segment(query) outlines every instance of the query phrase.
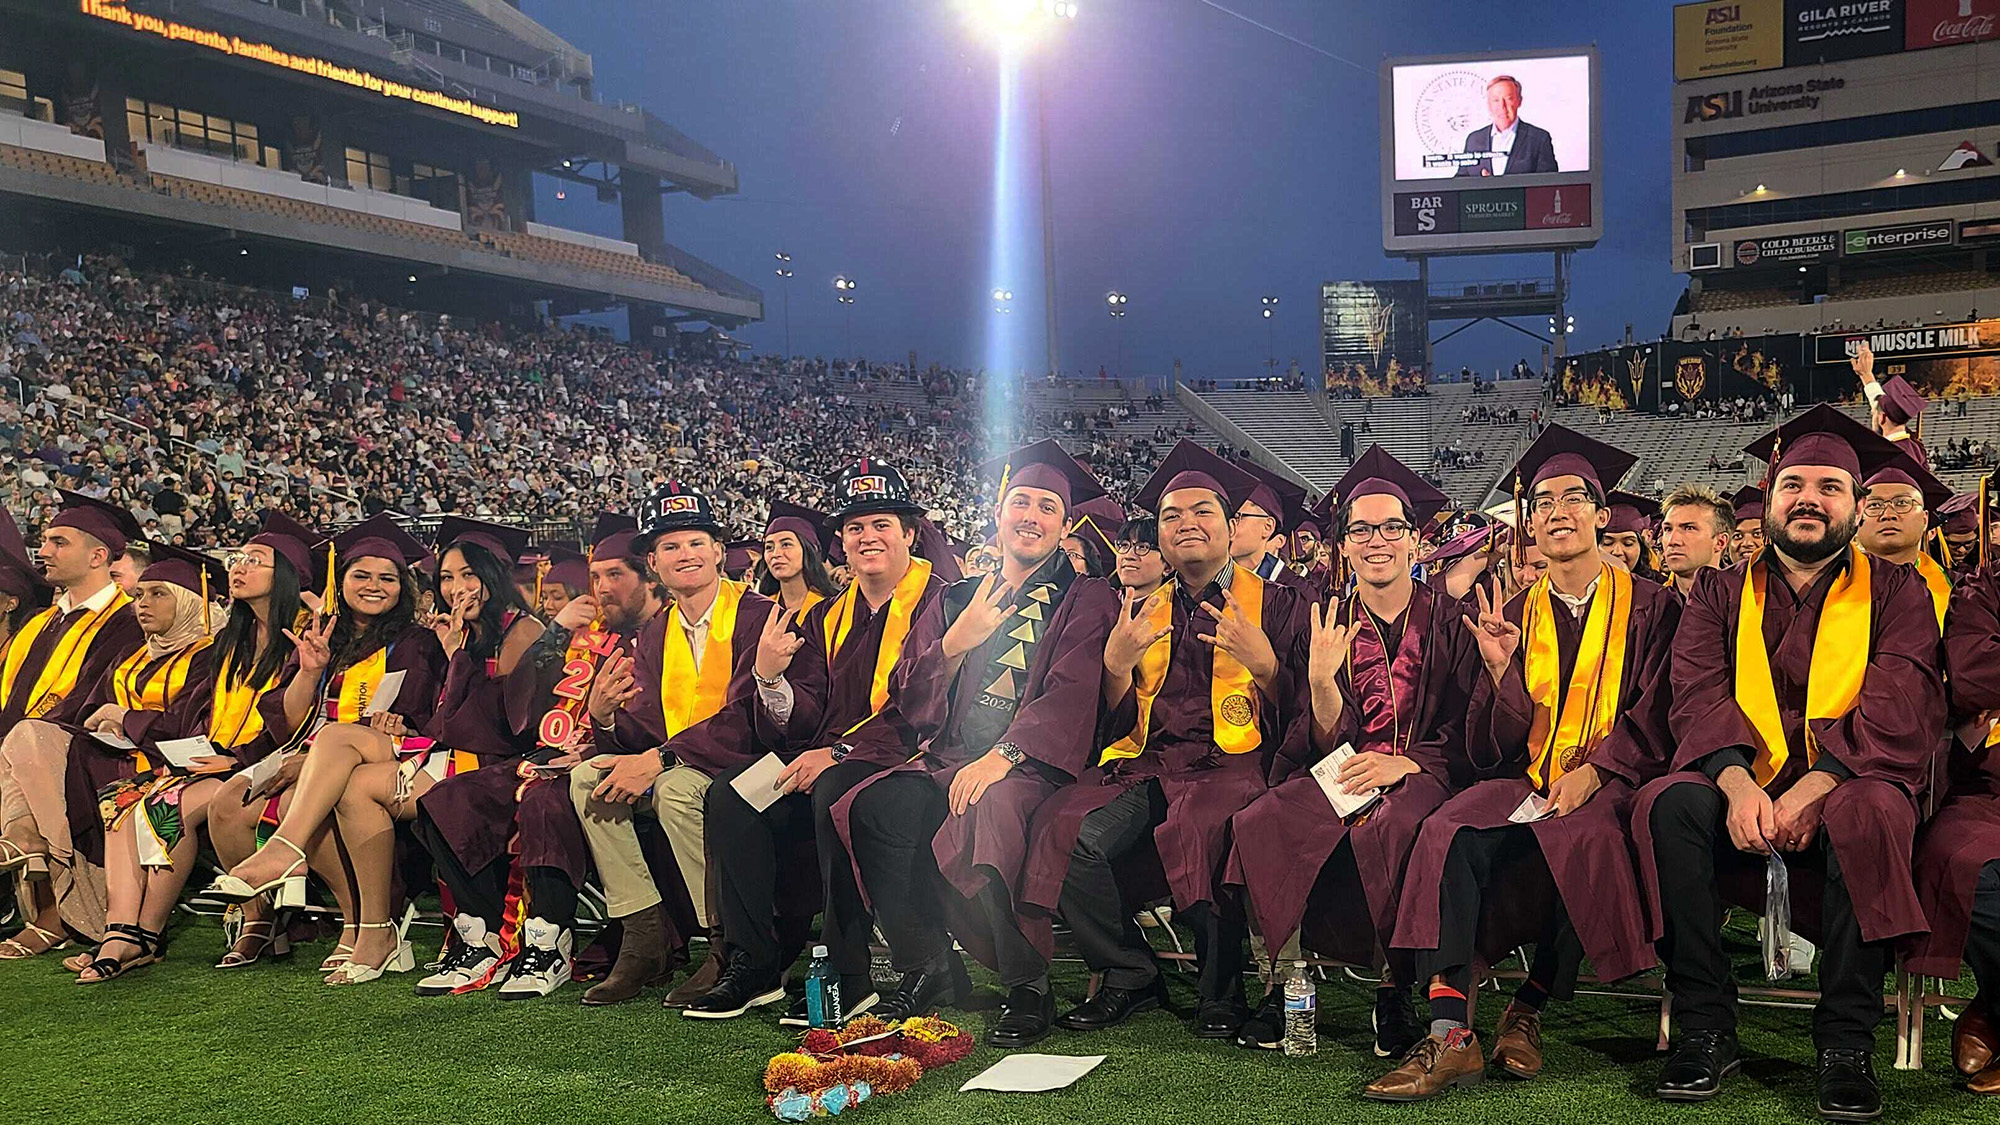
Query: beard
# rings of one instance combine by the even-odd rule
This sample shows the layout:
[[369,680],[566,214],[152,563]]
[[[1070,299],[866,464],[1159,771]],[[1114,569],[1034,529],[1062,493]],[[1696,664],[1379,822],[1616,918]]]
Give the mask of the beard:
[[1789,534],[1789,521],[1782,524],[1767,516],[1764,532],[1766,541],[1788,557],[1807,564],[1817,563],[1847,548],[1858,532],[1860,521],[1855,517],[1843,523],[1837,523],[1825,516],[1825,532],[1818,540],[1802,541]]

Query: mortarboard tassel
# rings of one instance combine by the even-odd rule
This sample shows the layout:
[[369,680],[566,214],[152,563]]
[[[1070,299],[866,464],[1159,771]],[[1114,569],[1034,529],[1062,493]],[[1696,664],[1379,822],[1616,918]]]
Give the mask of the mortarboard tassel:
[[326,563],[327,573],[322,605],[322,614],[328,616],[336,614],[339,609],[335,546],[331,539],[327,545],[327,556]]
[[1525,565],[1525,542],[1528,529],[1523,507],[1522,477],[1518,468],[1515,475],[1513,503],[1515,522],[1515,534],[1512,553],[1513,564],[1518,568]]
[[1988,545],[1989,535],[1987,506],[1990,475],[1981,477],[1979,486],[1978,501],[1979,519],[1978,517],[1977,558],[1978,567],[1982,570],[1987,566]]
[[212,604],[210,595],[208,566],[204,563],[200,569],[202,616],[202,627],[205,635],[212,635],[211,610]]

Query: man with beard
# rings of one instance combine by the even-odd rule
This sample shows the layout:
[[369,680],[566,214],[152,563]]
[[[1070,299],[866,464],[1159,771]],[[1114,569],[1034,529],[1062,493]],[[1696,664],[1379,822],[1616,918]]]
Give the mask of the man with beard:
[[1042,801],[1085,770],[1093,754],[1104,643],[1120,601],[1108,583],[1079,576],[1055,547],[1070,512],[1102,492],[1098,482],[1051,438],[984,464],[982,474],[1002,487],[995,514],[1003,563],[999,573],[955,583],[914,623],[891,683],[892,696],[926,743],[920,758],[864,780],[833,806],[834,828],[853,867],[862,901],[841,906],[863,918],[872,909],[902,980],[875,1013],[887,1021],[930,1012],[961,972],[951,936],[997,973],[1008,995],[987,1044],[1011,1050],[1046,1037],[1055,1012],[1048,973],[1051,945],[1046,925],[1031,940],[1016,917],[1015,896],[1027,847],[1029,819]]
[[1670,493],[1662,503],[1661,556],[1669,587],[1685,594],[1700,571],[1726,565],[1734,517],[1733,506],[1712,489],[1696,484],[1683,484]]
[[597,735],[594,756],[571,771],[569,791],[606,894],[607,912],[624,926],[618,959],[611,973],[583,996],[585,1005],[609,1005],[630,999],[670,970],[673,949],[666,937],[670,923],[636,829],[635,814],[650,813],[660,824],[709,945],[708,960],[665,998],[665,1007],[683,1008],[715,987],[724,962],[709,884],[704,808],[711,779],[749,764],[765,750],[756,737],[751,664],[775,603],[722,576],[723,532],[705,496],[672,486],[648,508],[648,522],[629,548],[645,558],[672,600],[665,613],[650,617],[628,648],[610,655],[591,687],[589,709]]
[[[1461,603],[1411,576],[1420,529],[1445,502],[1445,496],[1376,445],[1364,452],[1329,495],[1341,498],[1331,520],[1356,591],[1312,608],[1309,679],[1312,703],[1311,740],[1284,744],[1303,758],[1275,757],[1270,773],[1274,787],[1233,817],[1229,883],[1244,886],[1253,916],[1277,962],[1295,958],[1302,923],[1320,935],[1311,948],[1356,963],[1377,963],[1391,947],[1404,869],[1422,821],[1467,780],[1462,738],[1465,706],[1479,668],[1476,643],[1463,625]],[[1376,997],[1374,1028],[1378,1056],[1400,1056],[1420,1037],[1409,997],[1416,973],[1408,955],[1393,955]],[[1274,983],[1236,1038],[1241,1047],[1276,1048],[1283,1038],[1282,987]],[[1334,780],[1348,796],[1380,791],[1376,803],[1342,816],[1310,770],[1325,754],[1350,749]]]
[[1200,1038],[1232,1039],[1246,1017],[1241,972],[1246,928],[1239,905],[1220,883],[1229,849],[1229,820],[1265,790],[1265,759],[1289,737],[1308,737],[1298,720],[1307,710],[1308,608],[1300,595],[1231,561],[1233,512],[1258,486],[1258,480],[1190,441],[1180,442],[1133,499],[1159,516],[1162,552],[1174,575],[1143,602],[1132,590],[1102,652],[1103,731],[1116,737],[1099,754],[1099,767],[1050,797],[1036,813],[1021,901],[1045,912],[1060,911],[1086,962],[1104,982],[1092,997],[1056,1021],[1077,1032],[1104,1030],[1159,1005],[1162,986],[1155,960],[1133,921],[1133,904],[1117,877],[1120,861],[1156,848],[1179,919],[1194,929],[1201,968],[1196,1033]]
[[1927,928],[1913,885],[1909,858],[1928,769],[1946,722],[1937,617],[1922,579],[1910,568],[1875,562],[1855,542],[1863,480],[1900,457],[1896,448],[1827,405],[1818,406],[1745,449],[1771,465],[1764,552],[1728,570],[1702,574],[1689,594],[1673,661],[1675,772],[1650,786],[1634,809],[1632,825],[1679,1039],[1656,1087],[1663,1100],[1698,1101],[1714,1097],[1738,1065],[1734,982],[1721,936],[1724,877],[1761,874],[1774,850],[1791,866],[1821,873],[1819,998],[1814,1015],[1820,1114],[1836,1120],[1872,1120],[1882,1109],[1871,1058],[1893,943]]
[[[1482,1079],[1487,1061],[1468,1022],[1468,996],[1480,937],[1506,949],[1526,940],[1537,946],[1526,979],[1500,1016],[1492,1061],[1511,1077],[1530,1080],[1542,1071],[1541,1017],[1548,999],[1569,999],[1581,958],[1587,953],[1599,978],[1616,981],[1653,965],[1624,819],[1636,790],[1665,771],[1669,651],[1679,614],[1679,597],[1603,560],[1598,544],[1608,490],[1636,458],[1563,427],[1550,426],[1516,464],[1513,479],[1528,501],[1535,541],[1549,562],[1543,577],[1499,607],[1477,587],[1478,617],[1463,620],[1476,639],[1486,675],[1477,677],[1467,715],[1467,757],[1484,779],[1449,800],[1425,821],[1407,869],[1394,945],[1415,955],[1419,973],[1430,982],[1431,1031],[1393,1071],[1365,1088],[1367,1098],[1415,1102]],[[1488,903],[1508,905],[1489,916]]]
[[[902,474],[890,465],[865,457],[847,466],[829,486],[838,508],[832,517],[855,580],[841,595],[812,607],[792,630],[793,615],[773,617],[760,639],[754,666],[759,738],[788,761],[777,783],[782,795],[760,812],[732,784],[739,769],[718,777],[708,790],[706,816],[717,867],[717,908],[730,950],[715,988],[682,1011],[690,1019],[726,1019],[784,999],[781,973],[798,951],[779,939],[778,916],[800,914],[799,879],[788,875],[807,846],[816,849],[823,899],[822,938],[840,981],[843,1018],[863,1014],[879,1000],[869,974],[869,926],[851,907],[859,899],[832,824],[831,806],[861,779],[910,760],[920,739],[891,692],[892,674],[911,629],[945,588],[931,561],[913,554],[926,524]],[[804,996],[780,1022],[804,1027],[808,1012]]]
[[1865,481],[1857,543],[1875,559],[1916,568],[1932,597],[1941,630],[1944,624],[1952,583],[1948,571],[1925,550],[1929,532],[1930,513],[1951,497],[1950,489],[1911,459],[1906,446],[1902,455],[1876,471]]
[[1763,487],[1751,485],[1737,491],[1731,498],[1734,509],[1735,527],[1732,542],[1733,553],[1731,561],[1739,562],[1758,557],[1763,551],[1765,540],[1765,499]]

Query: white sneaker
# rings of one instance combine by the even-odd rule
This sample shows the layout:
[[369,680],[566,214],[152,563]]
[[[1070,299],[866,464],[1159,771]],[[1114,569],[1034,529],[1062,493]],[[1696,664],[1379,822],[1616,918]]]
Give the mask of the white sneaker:
[[500,962],[501,947],[498,937],[488,931],[483,919],[459,913],[454,920],[454,933],[449,939],[437,972],[418,982],[415,991],[418,996],[437,996],[478,990],[505,978],[507,967]]
[[518,1000],[545,996],[570,982],[573,944],[572,934],[538,917],[527,921],[523,929],[523,948],[509,967],[508,978],[497,994],[500,1000]]

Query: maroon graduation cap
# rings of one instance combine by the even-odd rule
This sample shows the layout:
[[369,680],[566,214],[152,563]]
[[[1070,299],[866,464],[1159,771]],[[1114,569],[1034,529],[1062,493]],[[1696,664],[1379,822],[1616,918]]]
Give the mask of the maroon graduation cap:
[[435,541],[438,555],[442,556],[454,545],[462,542],[476,545],[492,554],[502,566],[510,569],[527,553],[531,536],[528,530],[460,516],[445,516],[440,522]]
[[1858,484],[1904,455],[1900,447],[1827,403],[1820,403],[1772,431],[1763,434],[1744,447],[1744,452],[1770,464],[1767,481],[1774,481],[1785,468],[1807,465],[1838,468],[1847,472]]
[[1930,403],[1902,375],[1894,375],[1882,384],[1883,393],[1878,400],[1878,409],[1892,422],[1899,425],[1908,425],[1917,420]]
[[1643,533],[1651,528],[1661,512],[1661,506],[1657,501],[1632,493],[1614,489],[1608,494],[1609,518],[1605,531],[1610,532]]
[[1446,495],[1390,454],[1379,444],[1373,444],[1358,457],[1322,502],[1329,527],[1337,537],[1342,529],[1331,529],[1331,525],[1340,505],[1371,495],[1388,495],[1399,499],[1409,511],[1411,521],[1417,531],[1423,528],[1449,503]]
[[386,559],[400,566],[414,566],[432,555],[426,546],[407,532],[386,513],[379,513],[334,537],[333,544],[338,558],[343,560],[368,557]]
[[267,546],[291,564],[302,588],[316,589],[324,579],[316,566],[314,545],[323,542],[325,537],[278,509],[267,509],[262,515],[260,532],[249,540],[250,544]]
[[1062,501],[1066,514],[1073,517],[1077,506],[1106,496],[1106,491],[1090,470],[1075,459],[1053,438],[1047,438],[986,461],[979,468],[980,476],[997,481],[999,487],[1009,491],[1017,487],[1032,487],[1052,492]]
[[60,490],[61,510],[49,522],[48,527],[69,527],[94,537],[105,545],[112,559],[120,558],[128,541],[142,539],[142,530],[136,518],[124,507],[68,490]]
[[1258,479],[1211,451],[1188,439],[1181,439],[1168,453],[1153,473],[1132,498],[1133,505],[1156,513],[1165,494],[1184,489],[1197,488],[1211,491],[1221,498],[1232,516],[1238,504],[1248,499],[1258,483]]

